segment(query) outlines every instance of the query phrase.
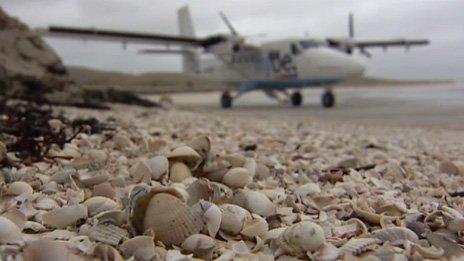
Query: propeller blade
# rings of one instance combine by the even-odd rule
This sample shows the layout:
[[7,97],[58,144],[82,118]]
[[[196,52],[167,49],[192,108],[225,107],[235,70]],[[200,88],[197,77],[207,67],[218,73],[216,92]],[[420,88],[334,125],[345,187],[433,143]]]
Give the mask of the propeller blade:
[[355,35],[354,28],[354,18],[353,13],[349,13],[349,23],[348,25],[349,29],[348,27],[349,32],[349,36],[352,40],[354,37],[354,33]]
[[229,20],[223,12],[219,12],[219,14],[221,18],[226,25],[229,29],[233,35],[238,36],[238,33],[233,26]]

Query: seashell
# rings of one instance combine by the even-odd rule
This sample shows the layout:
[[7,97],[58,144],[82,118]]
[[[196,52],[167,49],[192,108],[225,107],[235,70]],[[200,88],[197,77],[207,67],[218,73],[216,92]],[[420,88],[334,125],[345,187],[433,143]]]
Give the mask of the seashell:
[[222,216],[221,209],[217,206],[215,204],[211,204],[208,209],[204,212],[203,216],[203,220],[204,222],[209,235],[214,238],[218,232],[221,224]]
[[173,182],[181,182],[186,179],[193,176],[188,166],[181,162],[174,162],[171,167],[170,170],[170,180]]
[[133,257],[137,260],[141,260],[146,261],[155,259],[156,254],[155,250],[154,239],[153,237],[145,236],[137,236],[123,242],[120,248],[125,258]]
[[217,204],[231,202],[233,198],[233,191],[227,186],[221,183],[214,182],[210,182],[210,184],[213,190],[213,194],[212,201]]
[[118,245],[129,237],[129,232],[128,234],[127,230],[121,228],[115,225],[108,223],[101,223],[92,227],[89,236],[90,239],[100,242],[115,246]]
[[169,163],[168,159],[164,156],[155,156],[147,161],[147,163],[151,171],[151,178],[154,180],[160,180],[163,176],[167,174],[169,170]]
[[187,255],[182,254],[179,250],[168,250],[165,255],[164,261],[177,261],[192,260],[192,258],[193,254]]
[[28,183],[20,181],[16,181],[8,185],[8,187],[6,190],[6,195],[11,195],[16,196],[20,195],[24,193],[33,193],[33,189]]
[[27,233],[38,233],[45,232],[46,230],[46,228],[41,224],[37,222],[31,221],[26,221],[23,228],[23,231]]
[[345,255],[359,255],[365,252],[370,248],[373,246],[381,243],[381,240],[373,238],[352,238],[340,248],[340,253],[344,254]]
[[201,157],[195,150],[190,147],[186,146],[182,146],[182,147],[175,148],[174,150],[169,153],[168,153],[167,157],[169,161],[176,162],[182,162],[188,166],[189,168],[193,170],[197,168],[201,162],[202,158]]
[[256,174],[257,165],[256,161],[252,158],[248,158],[243,166],[243,168],[247,169],[249,172],[251,177],[253,178]]
[[229,162],[232,168],[243,167],[246,161],[246,157],[240,154],[232,154],[224,156],[224,159]]
[[438,248],[434,246],[429,247],[427,248],[422,246],[418,244],[413,244],[412,247],[412,252],[418,252],[423,258],[432,259],[438,259],[442,257],[445,253],[444,249],[442,248]]
[[252,218],[254,218],[250,221],[246,222],[243,228],[240,233],[241,234],[249,238],[260,237],[266,235],[269,229],[269,226],[266,220],[260,216],[255,214],[252,214]]
[[360,220],[356,218],[351,218],[353,219],[348,220],[345,225],[340,226],[336,227],[333,228],[332,231],[334,235],[340,238],[353,237],[351,236],[363,235],[367,234],[368,230],[368,229],[364,223]]
[[78,177],[80,182],[86,187],[90,187],[106,182],[110,179],[110,174],[105,170],[96,170],[98,171],[93,171],[80,173]]
[[92,149],[87,152],[87,158],[94,164],[100,165],[101,166],[105,164],[108,158],[108,156],[106,152],[102,150],[101,150]]
[[242,239],[241,241],[240,241],[233,243],[232,248],[232,252],[233,250],[234,254],[240,257],[241,256],[247,256],[251,254],[250,250],[246,244]]
[[66,167],[54,174],[50,179],[50,180],[55,182],[59,184],[66,184],[70,182],[71,182],[72,177],[76,175],[77,174],[77,170],[73,167]]
[[228,186],[234,189],[237,188],[243,188],[251,182],[252,182],[252,178],[250,174],[247,169],[238,167],[237,168],[233,168],[228,171],[224,176],[222,182],[223,183]]
[[302,185],[295,189],[294,193],[301,198],[313,197],[312,196],[322,193],[321,192],[321,190],[318,184],[314,183],[307,183],[303,185]]
[[261,193],[256,191],[248,190],[239,190],[234,196],[234,203],[244,208],[253,213],[260,215],[264,217],[268,217],[276,214],[276,206],[270,201],[268,197]]
[[459,169],[453,162],[449,161],[441,161],[439,165],[439,169],[440,173],[445,173],[449,175],[458,175],[459,173]]
[[133,210],[132,222],[138,233],[148,230],[152,230],[156,234],[156,239],[162,242],[166,245],[180,245],[189,235],[196,234],[203,228],[203,222],[199,213],[192,211],[189,206],[180,200],[180,196],[177,192],[170,190],[164,189],[159,191],[154,190],[144,196],[139,197],[135,203]]
[[189,147],[193,149],[205,160],[208,156],[211,149],[211,143],[209,137],[204,135],[196,138],[187,144]]
[[72,206],[68,206],[55,209],[43,215],[43,224],[49,226],[57,228],[64,228],[74,225],[79,221],[83,219],[86,219],[88,215],[87,208],[85,205],[74,205]]
[[325,242],[325,237],[324,230],[318,225],[310,221],[303,221],[292,225],[284,230],[277,239],[277,245],[286,253],[293,255],[297,255],[305,253],[308,251],[317,251]]
[[23,244],[23,240],[21,232],[21,230],[14,222],[7,218],[6,217],[0,216],[0,244],[10,244],[21,245]]
[[230,163],[222,158],[214,158],[213,160],[207,161],[203,167],[203,175],[207,178],[212,181],[221,182],[225,174],[229,169],[231,167]]
[[118,209],[118,204],[114,201],[108,198],[100,196],[96,196],[98,197],[92,197],[86,200],[83,204],[83,205],[87,207],[89,216],[94,216],[99,213],[106,211]]
[[390,227],[371,232],[371,237],[379,239],[382,243],[385,242],[389,241],[392,245],[398,245],[402,244],[407,241],[414,242],[412,243],[417,243],[419,239],[417,235],[411,230],[407,228],[403,227]]
[[11,208],[6,212],[2,214],[2,216],[7,218],[17,225],[20,230],[23,230],[26,220],[26,216],[19,210],[15,208]]
[[333,244],[329,243],[324,243],[324,245],[314,254],[312,259],[315,260],[323,261],[338,260],[340,253],[339,249],[334,246]]
[[91,242],[89,238],[86,236],[77,236],[72,238],[67,242],[71,245],[67,245],[72,249],[74,249],[87,255],[92,255],[94,251],[94,242]]
[[265,165],[263,164],[257,163],[255,173],[255,178],[259,180],[267,179],[267,178],[271,176],[271,172],[269,168]]
[[128,134],[118,133],[115,135],[114,135],[112,139],[117,148],[121,149],[128,148],[129,148],[133,146],[133,143],[127,135]]
[[55,261],[68,260],[69,256],[69,251],[64,242],[56,241],[48,239],[38,239],[27,244],[27,245],[24,249],[24,261]]
[[150,183],[152,176],[151,168],[145,160],[138,160],[129,170],[130,175],[132,178],[134,183],[144,182],[145,183]]
[[77,236],[77,232],[71,232],[73,231],[63,230],[58,229],[51,232],[45,234],[43,237],[46,238],[54,240],[62,240],[67,241],[71,239],[72,238]]
[[182,248],[190,253],[191,253],[196,257],[210,260],[212,257],[213,251],[215,247],[215,240],[212,238],[208,236],[201,234],[194,234],[185,239],[181,246]]
[[190,184],[186,191],[189,195],[188,202],[186,203],[190,206],[191,206],[195,204],[202,199],[208,201],[212,200],[214,190],[213,189],[210,183],[207,179],[199,179],[194,182]]
[[245,209],[239,206],[231,204],[224,204],[219,206],[222,212],[222,216],[220,228],[222,230],[233,235],[239,234],[242,230],[246,222],[252,219],[251,214]]
[[126,222],[127,218],[126,212],[125,211],[117,210],[110,210],[108,211],[100,212],[100,213],[94,216],[94,219],[98,220],[99,223],[109,223],[113,224],[117,226],[121,226],[122,224]]
[[437,233],[428,233],[427,235],[427,239],[429,243],[435,247],[440,249],[440,248],[444,250],[444,254],[443,256],[449,259],[454,259],[452,258],[461,259],[464,257],[464,248],[455,242],[449,239],[444,235]]
[[37,200],[35,206],[37,209],[46,210],[52,210],[60,207],[58,203],[55,199],[48,197],[44,197]]
[[116,193],[112,185],[108,182],[105,182],[94,186],[92,190],[92,197],[103,196],[101,197],[106,197],[111,199],[115,197]]
[[124,261],[124,259],[116,249],[111,246],[105,244],[101,244],[101,243],[96,245],[94,249],[93,256],[97,257],[100,260],[123,261]]
[[353,209],[356,215],[356,216],[365,221],[366,221],[371,224],[380,224],[381,219],[381,215],[363,210],[355,206],[353,206]]

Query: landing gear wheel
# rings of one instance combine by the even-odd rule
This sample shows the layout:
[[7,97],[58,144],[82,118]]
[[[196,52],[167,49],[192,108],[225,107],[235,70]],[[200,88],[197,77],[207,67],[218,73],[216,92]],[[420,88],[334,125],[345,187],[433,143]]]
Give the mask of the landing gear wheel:
[[231,108],[232,106],[232,101],[233,101],[232,97],[229,92],[223,92],[222,97],[221,95],[221,100],[220,100],[222,108]]
[[301,93],[297,91],[298,92],[294,92],[291,96],[291,104],[296,107],[301,105],[303,100],[302,94]]
[[321,102],[324,108],[330,108],[334,106],[335,104],[335,97],[332,92],[333,91],[325,91],[323,95],[322,96]]

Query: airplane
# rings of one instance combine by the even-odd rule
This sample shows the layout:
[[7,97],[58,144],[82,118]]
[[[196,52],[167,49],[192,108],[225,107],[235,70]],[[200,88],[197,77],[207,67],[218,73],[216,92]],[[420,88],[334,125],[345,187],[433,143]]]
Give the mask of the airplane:
[[[320,101],[323,107],[330,108],[335,105],[335,97],[331,88],[340,82],[353,78],[361,77],[364,73],[366,66],[351,56],[356,48],[363,54],[370,57],[370,53],[366,49],[376,47],[405,46],[408,50],[410,46],[429,44],[429,40],[409,40],[405,39],[373,41],[358,41],[354,39],[354,23],[352,13],[349,17],[349,38],[329,38],[322,40],[311,38],[303,38],[283,39],[265,42],[259,45],[248,43],[245,37],[239,34],[227,17],[221,11],[219,15],[230,31],[230,34],[217,34],[199,38],[195,36],[192,20],[188,6],[184,6],[177,10],[179,35],[154,34],[150,33],[121,31],[104,29],[57,26],[51,26],[45,29],[36,29],[42,36],[90,40],[115,41],[122,42],[125,47],[127,43],[138,43],[164,45],[166,48],[141,50],[141,54],[173,54],[182,56],[184,73],[199,74],[224,83],[235,88],[224,91],[220,98],[220,103],[223,108],[231,108],[235,100],[244,94],[253,91],[262,91],[268,96],[278,100],[280,92],[284,94],[290,101],[293,106],[300,106],[304,100],[300,90],[304,88],[318,87],[325,88]],[[204,54],[212,54],[214,58],[199,59]]]

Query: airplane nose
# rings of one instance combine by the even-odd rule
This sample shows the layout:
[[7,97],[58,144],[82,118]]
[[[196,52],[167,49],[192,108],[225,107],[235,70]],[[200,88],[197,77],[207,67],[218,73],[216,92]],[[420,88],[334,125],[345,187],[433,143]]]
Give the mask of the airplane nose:
[[363,76],[363,75],[365,71],[365,66],[359,61],[351,57],[349,57],[350,60],[345,62],[345,71],[348,77],[353,78],[359,77]]

